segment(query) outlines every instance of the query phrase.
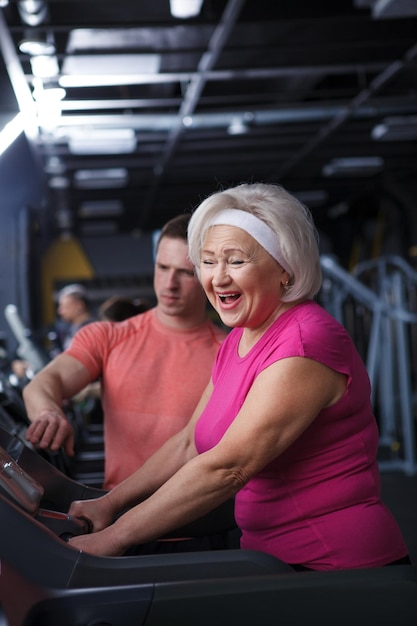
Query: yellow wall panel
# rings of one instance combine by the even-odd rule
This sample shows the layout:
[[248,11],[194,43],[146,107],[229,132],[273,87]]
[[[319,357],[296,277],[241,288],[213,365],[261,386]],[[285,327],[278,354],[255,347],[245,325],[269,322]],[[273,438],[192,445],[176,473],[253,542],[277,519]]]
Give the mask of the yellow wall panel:
[[76,282],[94,278],[94,271],[92,266],[79,241],[75,238],[71,238],[65,239],[61,238],[54,241],[46,252],[42,260],[43,311],[44,323],[48,324],[53,322],[55,318],[54,290],[57,281],[64,281],[68,283]]

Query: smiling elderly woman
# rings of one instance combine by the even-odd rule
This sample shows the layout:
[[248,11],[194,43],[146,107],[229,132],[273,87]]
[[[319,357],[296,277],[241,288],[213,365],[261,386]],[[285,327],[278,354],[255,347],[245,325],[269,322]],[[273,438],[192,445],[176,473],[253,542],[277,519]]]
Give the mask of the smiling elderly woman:
[[[100,555],[121,555],[131,546],[147,542],[199,517],[235,495],[235,517],[242,534],[241,548],[267,552],[298,569],[326,570],[373,567],[408,561],[407,549],[395,520],[381,501],[377,460],[378,430],[370,402],[370,385],[366,370],[346,330],[313,300],[321,285],[320,263],[316,232],[309,211],[280,186],[262,184],[244,184],[209,196],[195,211],[189,225],[189,253],[208,298],[223,322],[232,329],[218,352],[210,382],[186,428],[167,442],[141,469],[101,499],[72,503],[70,513],[91,518],[95,533],[71,539],[71,546]],[[131,508],[113,522],[119,512]]]

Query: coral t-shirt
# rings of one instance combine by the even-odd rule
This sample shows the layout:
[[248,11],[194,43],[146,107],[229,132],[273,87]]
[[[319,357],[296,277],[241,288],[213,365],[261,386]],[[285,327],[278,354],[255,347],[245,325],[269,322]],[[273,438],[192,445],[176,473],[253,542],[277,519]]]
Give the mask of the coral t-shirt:
[[282,314],[266,332],[248,354],[241,358],[237,352],[242,329],[233,329],[220,348],[213,372],[214,392],[196,426],[195,439],[198,452],[202,453],[216,445],[236,416],[256,376],[271,364],[286,357],[299,356],[318,361],[347,376],[347,389],[342,398],[333,406],[321,411],[313,422],[289,448],[249,481],[236,497],[235,512],[236,521],[242,532],[241,547],[270,553],[285,562],[320,570],[378,566],[406,556],[407,550],[396,521],[380,500],[380,479],[376,457],[378,442],[377,424],[370,402],[370,384],[366,369],[347,331],[332,317],[316,303],[309,301],[298,305]]
[[66,353],[81,362],[89,371],[93,380],[101,378],[105,444],[105,488],[110,489],[133,473],[169,438],[183,428],[190,418],[210,378],[213,364],[219,347],[227,333],[209,320],[201,327],[191,330],[175,330],[160,324],[154,309],[144,313],[119,323],[109,322],[98,322],[90,324],[79,331]]

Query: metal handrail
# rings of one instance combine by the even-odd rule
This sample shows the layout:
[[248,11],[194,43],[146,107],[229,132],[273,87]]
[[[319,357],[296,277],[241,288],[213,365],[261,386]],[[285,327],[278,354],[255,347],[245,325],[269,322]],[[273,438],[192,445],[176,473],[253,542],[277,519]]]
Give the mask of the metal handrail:
[[[357,277],[341,267],[333,257],[329,255],[321,255],[321,267],[324,275],[340,282],[341,292],[344,298],[349,295],[355,298],[358,302],[367,306],[373,311],[378,311],[393,319],[397,319],[404,322],[411,323],[417,323],[417,313],[412,313],[404,309],[389,304],[371,289],[359,281]],[[414,272],[416,284],[417,284],[417,272]]]
[[[387,446],[391,449],[391,459],[379,463],[383,469],[400,469],[409,475],[417,473],[415,430],[413,411],[413,389],[411,367],[410,347],[407,335],[408,329],[417,326],[417,313],[412,312],[404,295],[404,286],[407,281],[413,281],[417,286],[417,272],[402,259],[393,255],[361,263],[352,274],[340,266],[335,258],[329,255],[321,255],[323,283],[319,298],[323,306],[341,323],[349,329],[349,325],[346,316],[345,305],[348,300],[354,305],[353,322],[363,316],[363,308],[370,312],[366,352],[364,359],[371,382],[371,401],[376,407],[376,395],[378,391],[379,409],[380,447]],[[378,273],[377,292],[358,279],[367,271],[375,269]],[[352,334],[352,338],[356,344],[359,339]],[[392,267],[392,273],[388,272],[389,263]]]

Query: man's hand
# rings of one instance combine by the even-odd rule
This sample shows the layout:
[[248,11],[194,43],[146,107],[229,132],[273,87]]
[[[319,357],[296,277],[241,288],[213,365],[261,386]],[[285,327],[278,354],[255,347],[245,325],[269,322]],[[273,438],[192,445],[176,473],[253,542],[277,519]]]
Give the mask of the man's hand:
[[74,434],[72,426],[64,415],[56,410],[51,410],[47,409],[42,411],[36,419],[32,421],[26,432],[26,439],[36,447],[43,449],[49,449],[56,452],[62,445],[67,456],[74,456]]

